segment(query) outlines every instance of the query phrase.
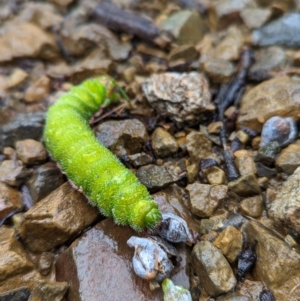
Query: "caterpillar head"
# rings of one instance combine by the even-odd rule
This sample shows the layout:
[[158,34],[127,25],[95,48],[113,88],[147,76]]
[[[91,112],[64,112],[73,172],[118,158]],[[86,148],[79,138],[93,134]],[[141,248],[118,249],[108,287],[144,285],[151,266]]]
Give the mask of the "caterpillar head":
[[[107,101],[111,102],[117,101],[122,97],[127,100],[129,100],[128,96],[127,95],[123,89],[118,85],[114,79],[107,75],[104,75],[97,77],[97,79],[99,82],[105,86],[106,90]],[[106,102],[106,101],[104,101],[104,105]]]

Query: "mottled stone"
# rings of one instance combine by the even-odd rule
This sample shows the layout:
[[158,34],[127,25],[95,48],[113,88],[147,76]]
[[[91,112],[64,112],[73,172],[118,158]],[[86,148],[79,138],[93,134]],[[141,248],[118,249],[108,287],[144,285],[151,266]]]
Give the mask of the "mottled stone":
[[192,183],[197,179],[198,171],[198,166],[196,164],[192,164],[187,166],[187,173],[188,183]]
[[245,197],[254,195],[260,193],[260,188],[258,184],[257,180],[254,174],[250,173],[240,177],[236,180],[228,183],[228,188],[233,191],[240,196],[245,196]]
[[128,119],[130,120],[109,121],[102,123],[96,128],[97,138],[104,146],[108,148],[114,153],[118,156],[134,154],[141,151],[145,142],[148,138],[145,126],[144,127],[143,123],[136,119]]
[[194,45],[201,40],[204,34],[208,29],[206,25],[205,21],[199,13],[193,10],[181,10],[171,15],[161,24],[161,28],[171,32],[175,38],[177,43],[181,45],[190,43]]
[[150,155],[143,152],[135,154],[131,155],[128,155],[128,157],[132,163],[135,168],[137,168],[146,165],[154,163],[154,159],[153,156]]
[[260,147],[255,157],[255,161],[257,162],[261,162],[263,164],[269,166],[273,164],[281,149],[277,141],[274,141],[264,146]]
[[191,125],[195,125],[205,118],[206,118],[208,114],[214,111],[215,107],[211,101],[211,95],[209,91],[208,83],[204,75],[197,72],[183,73],[172,73],[154,74],[142,84],[142,89],[150,104],[158,113],[162,113],[167,116],[172,120],[180,127],[186,124]]
[[257,255],[257,260],[253,272],[254,279],[260,279],[272,292],[274,294],[275,300],[286,301],[295,301],[299,299],[300,288],[297,284],[299,283],[300,279],[299,271],[300,267],[300,256],[298,252],[290,247],[282,240],[278,236],[256,222],[251,220],[244,229],[247,236],[251,242],[256,242],[255,250]]
[[248,127],[254,130],[260,131],[265,121],[272,117],[277,115],[289,117],[293,117],[295,120],[299,120],[300,86],[300,80],[295,78],[283,77],[278,77],[262,83],[249,90],[243,97],[241,102],[240,113],[236,125]]
[[47,252],[43,252],[39,257],[37,267],[41,275],[45,276],[49,274],[51,270],[54,259],[54,258],[53,254]]
[[213,245],[217,247],[231,264],[232,263],[237,259],[239,253],[242,249],[243,243],[243,237],[241,232],[235,228],[231,226],[229,226],[214,240]]
[[275,164],[281,170],[286,173],[290,175],[300,166],[300,145],[292,144],[290,144],[290,145],[281,151],[279,155],[276,159]]
[[67,183],[65,183],[25,213],[23,222],[20,230],[20,234],[26,247],[34,252],[41,252],[50,250],[55,247],[60,245],[69,239],[75,234],[89,226],[97,217],[99,213],[98,209],[90,205],[86,199],[80,192],[76,191]]
[[250,216],[254,218],[260,217],[262,213],[263,209],[263,204],[261,195],[257,195],[257,196],[250,197],[242,200],[239,205],[239,208],[240,212],[248,216]]
[[17,141],[16,144],[16,152],[19,159],[25,164],[26,164],[30,165],[43,163],[47,158],[47,153],[45,148],[41,142],[31,139],[27,139],[25,140]]
[[216,121],[218,122],[214,122],[210,123],[207,127],[207,130],[209,134],[219,134],[221,128],[223,123],[220,121]]
[[152,139],[152,145],[154,152],[155,153],[157,157],[167,157],[177,152],[178,148],[177,142],[176,141],[174,137],[167,131],[160,127],[157,127],[153,133],[151,137]]
[[201,241],[194,246],[192,253],[192,259],[193,269],[198,276],[201,284],[211,297],[215,297],[222,294],[226,293],[233,289],[236,284],[236,280],[234,276],[233,272],[229,264],[219,249],[214,246],[214,245],[207,241]]
[[225,172],[220,168],[216,166],[215,166],[205,169],[205,173],[207,177],[209,184],[214,185],[219,185],[224,184],[226,179],[225,174]]
[[187,149],[190,157],[193,163],[197,164],[203,159],[209,156],[212,152],[212,143],[206,137],[204,133],[200,132],[193,131],[187,135],[186,139]]
[[209,185],[197,183],[187,185],[186,189],[188,190],[190,199],[190,204],[191,212],[197,216],[204,218],[211,216],[222,200],[226,197],[228,188],[224,185]]
[[284,225],[290,227],[300,233],[300,219],[298,213],[300,209],[300,204],[299,200],[300,194],[300,189],[299,185],[300,177],[300,168],[298,167],[294,172],[283,184],[281,188],[277,193],[275,200],[271,203],[271,207],[269,213],[276,221],[283,222]]
[[234,153],[235,160],[234,161],[239,171],[242,176],[249,174],[249,173],[256,174],[256,168],[252,155],[251,151],[247,150],[239,150]]

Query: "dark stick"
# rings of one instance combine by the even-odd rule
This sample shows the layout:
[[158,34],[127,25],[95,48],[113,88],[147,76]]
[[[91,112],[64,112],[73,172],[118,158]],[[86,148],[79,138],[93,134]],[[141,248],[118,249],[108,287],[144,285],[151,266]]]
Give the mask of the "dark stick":
[[96,7],[92,15],[94,18],[110,29],[114,30],[114,31],[127,33],[138,37],[145,40],[152,41],[159,36],[160,32],[159,28],[150,20],[132,12],[127,11],[120,8],[108,2],[102,1]]

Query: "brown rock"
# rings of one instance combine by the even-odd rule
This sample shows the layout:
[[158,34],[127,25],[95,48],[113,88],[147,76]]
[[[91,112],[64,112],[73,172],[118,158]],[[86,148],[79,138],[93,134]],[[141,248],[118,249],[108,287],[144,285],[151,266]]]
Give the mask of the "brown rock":
[[0,61],[3,62],[9,61],[15,58],[26,57],[40,57],[46,59],[52,59],[58,57],[58,48],[55,41],[54,37],[48,33],[31,23],[25,23],[21,24],[15,23],[9,23],[4,29],[0,38]]
[[271,206],[269,213],[270,215],[275,221],[282,222],[287,226],[299,232],[300,232],[300,219],[298,213],[300,209],[300,201],[299,203],[300,189],[299,185],[300,177],[300,166],[295,171],[283,184],[281,188],[278,192],[274,201],[272,201]]
[[177,142],[176,141],[174,137],[167,131],[160,127],[157,127],[153,133],[151,137],[152,139],[152,145],[154,152],[155,153],[157,157],[166,157],[172,155],[172,154],[177,152],[178,148]]
[[225,172],[220,168],[216,166],[215,166],[205,169],[205,173],[207,177],[209,184],[214,185],[219,185],[224,184],[226,179],[225,174]]
[[300,112],[299,108],[300,98],[300,80],[294,78],[284,77],[278,77],[262,83],[249,90],[243,97],[241,102],[240,113],[236,125],[248,127],[254,130],[261,131],[263,125],[265,121],[274,116],[279,115],[285,117],[292,117],[296,120],[299,120],[299,116]]
[[30,174],[31,172],[24,166],[23,166],[21,161],[16,162],[15,160],[3,160],[0,166],[0,182],[4,183],[11,186],[20,186]]
[[242,233],[235,228],[231,226],[229,226],[214,240],[213,245],[217,247],[227,259],[230,263],[233,263],[237,258],[239,253],[242,249],[243,243],[243,238]]
[[3,226],[0,229],[0,251],[1,255],[0,262],[0,293],[6,292],[10,290],[25,286],[31,289],[35,286],[36,281],[40,279],[39,273],[34,270],[33,265],[28,258],[25,251],[20,243],[16,238],[16,232],[14,229]]
[[276,159],[275,164],[278,167],[284,172],[290,175],[300,166],[300,145],[292,144],[290,144],[290,145],[281,151],[279,155]]
[[242,176],[245,175],[250,174],[248,173],[256,174],[257,170],[254,162],[253,157],[251,152],[247,150],[239,150],[234,153],[235,159],[235,163],[238,168],[240,173]]
[[212,143],[206,137],[204,133],[200,132],[193,131],[187,135],[186,139],[187,149],[190,157],[193,163],[198,164],[203,159],[209,156],[212,152]]
[[27,248],[34,252],[40,252],[47,251],[65,242],[75,234],[84,229],[89,225],[97,218],[99,212],[96,207],[91,207],[85,197],[77,191],[72,188],[69,183],[65,183],[25,213],[23,222],[20,230],[20,234]]
[[222,200],[226,197],[228,188],[224,185],[209,185],[197,183],[187,185],[186,189],[188,190],[190,199],[190,204],[191,212],[196,215],[203,218],[211,216]]
[[254,8],[250,8],[250,7],[242,10],[241,14],[241,18],[242,18],[246,26],[250,29],[255,29],[260,27],[264,25],[269,19],[271,17],[272,11],[270,8],[260,8],[262,7]]
[[199,53],[193,45],[189,44],[184,44],[186,45],[183,45],[173,48],[168,56],[168,60],[171,61],[175,61],[180,59],[184,59],[186,61],[191,61],[195,59],[199,56]]
[[222,294],[226,293],[233,289],[236,284],[236,280],[233,274],[233,272],[229,264],[219,249],[214,246],[214,245],[207,241],[201,241],[194,246],[192,253],[192,260],[193,268],[194,272],[198,275],[201,284],[211,297],[215,297]]
[[254,218],[260,217],[263,211],[263,206],[261,194],[256,196],[250,197],[245,199],[240,202],[239,206],[239,210],[244,214],[250,216]]
[[38,79],[25,91],[24,100],[28,103],[36,102],[44,99],[48,94],[50,90],[50,78],[44,75]]
[[11,74],[7,79],[7,88],[12,88],[19,85],[20,84],[28,77],[28,75],[24,70],[19,68],[15,68]]
[[[100,295],[102,300],[123,300],[125,295],[127,300],[134,300],[138,301],[147,300],[151,301],[163,299],[162,290],[150,290],[148,282],[136,276],[133,271],[131,262],[134,251],[127,246],[127,240],[132,236],[137,234],[131,228],[127,227],[118,226],[109,218],[99,223],[91,229],[83,234],[79,239],[75,240],[69,248],[60,255],[56,263],[56,281],[66,281],[70,283],[70,287],[68,292],[67,301],[80,300],[98,300]],[[185,254],[186,246],[180,253],[184,259],[178,266],[178,271],[171,278],[175,277],[178,284],[183,285],[188,285],[188,276],[185,270],[185,264],[189,260]]]
[[198,166],[196,164],[192,164],[188,166],[187,167],[187,173],[188,183],[193,183],[197,178],[198,170]]
[[14,213],[22,210],[23,206],[21,193],[17,190],[10,187],[2,183],[0,183],[0,221],[2,221],[13,214]]
[[210,123],[207,127],[207,130],[209,134],[219,134],[221,128],[223,123],[220,121],[216,121],[218,122],[214,122]]
[[250,196],[261,193],[260,192],[260,188],[258,184],[257,180],[254,174],[250,173],[240,177],[236,180],[228,183],[228,188],[235,192],[237,195],[242,196]]
[[148,139],[148,135],[145,127],[143,123],[136,119],[130,119],[128,120],[114,121],[110,121],[104,122],[97,127],[97,139],[114,153],[118,156],[133,154],[140,152],[143,148],[144,143]]
[[250,221],[246,227],[245,232],[252,242],[257,241],[256,248],[257,260],[254,269],[254,277],[261,280],[272,292],[276,300],[285,301],[294,301],[299,300],[300,288],[297,284],[299,283],[300,279],[299,271],[300,267],[300,256],[297,251],[287,246],[288,245],[275,234],[260,225],[254,221]]
[[[40,280],[39,282],[38,280],[33,290],[29,301],[52,300],[55,301],[63,300],[66,293],[69,285],[68,282],[60,282]],[[47,299],[44,298],[46,297]]]
[[45,148],[41,142],[31,139],[28,139],[16,142],[16,150],[18,158],[25,164],[31,165],[36,164],[38,164],[44,162],[47,158],[47,153]]

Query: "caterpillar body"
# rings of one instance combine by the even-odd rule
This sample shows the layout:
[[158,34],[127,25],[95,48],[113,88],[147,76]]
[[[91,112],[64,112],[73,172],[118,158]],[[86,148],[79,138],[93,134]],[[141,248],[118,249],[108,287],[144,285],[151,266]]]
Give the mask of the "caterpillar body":
[[89,125],[89,119],[98,111],[100,106],[107,106],[112,102],[119,99],[122,94],[122,90],[115,91],[118,86],[114,80],[106,75],[93,79],[88,79],[78,86],[73,87],[70,91],[57,100],[55,104],[48,109],[44,133],[45,144],[51,156],[55,159],[72,182],[84,192],[92,204],[97,205],[103,215],[112,217],[117,224],[124,225],[129,225],[135,230],[140,231],[145,228],[154,228],[162,218],[156,202],[151,197],[146,187],[138,181],[136,177],[131,171],[124,167],[117,157],[97,141]]

